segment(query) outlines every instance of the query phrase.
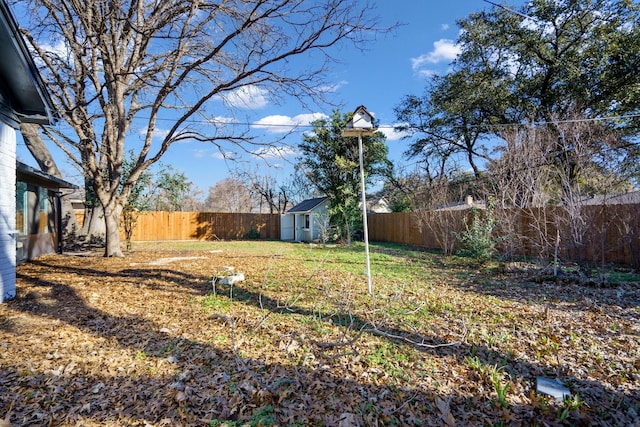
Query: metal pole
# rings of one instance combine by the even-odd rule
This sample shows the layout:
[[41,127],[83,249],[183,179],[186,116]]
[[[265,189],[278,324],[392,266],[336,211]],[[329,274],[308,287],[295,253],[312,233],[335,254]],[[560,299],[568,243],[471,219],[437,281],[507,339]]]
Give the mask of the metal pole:
[[368,236],[367,213],[365,183],[364,172],[363,151],[362,134],[358,132],[359,156],[360,174],[362,198],[363,223],[366,261],[366,270],[368,290],[369,294],[373,297],[373,289],[370,268],[370,264],[369,247]]

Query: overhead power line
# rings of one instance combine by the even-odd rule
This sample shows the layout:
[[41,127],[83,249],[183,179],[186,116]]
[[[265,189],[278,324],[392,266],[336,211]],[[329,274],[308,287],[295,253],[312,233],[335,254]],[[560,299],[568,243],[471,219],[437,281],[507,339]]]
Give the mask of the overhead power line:
[[[576,119],[571,119],[552,121],[539,121],[527,123],[516,123],[482,124],[467,126],[467,128],[488,128],[511,127],[536,126],[541,126],[549,124],[577,123],[621,120],[640,117],[640,113],[631,113],[623,115],[599,117]],[[315,126],[311,124],[293,124],[271,123],[263,123],[238,121],[212,120],[198,120],[192,119],[184,121],[185,123],[200,124],[211,124],[226,125],[247,126],[257,128],[294,128],[292,129],[305,128],[311,129]],[[396,125],[380,125],[377,129],[394,129]],[[158,118],[157,121],[167,121],[174,122],[176,119],[166,118]],[[145,121],[148,117],[139,117],[137,118]]]
[[492,2],[493,1],[487,0],[482,0],[494,6],[502,9],[515,14],[522,17],[526,19],[530,19],[535,21],[539,20],[535,18],[518,11],[509,8],[500,4]]

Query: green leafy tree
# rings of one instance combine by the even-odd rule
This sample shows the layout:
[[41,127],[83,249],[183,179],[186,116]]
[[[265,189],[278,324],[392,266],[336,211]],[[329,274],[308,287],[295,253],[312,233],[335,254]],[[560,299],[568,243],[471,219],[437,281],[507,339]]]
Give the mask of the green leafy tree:
[[524,5],[519,11],[522,16],[501,8],[473,14],[459,22],[461,29],[459,44],[462,50],[454,65],[454,74],[465,74],[483,86],[483,110],[473,101],[470,110],[490,112],[483,121],[488,125],[492,119],[513,122],[525,120],[552,122],[555,118],[566,119],[579,111],[592,118],[601,115],[622,115],[637,111],[640,76],[629,72],[640,64],[640,47],[636,41],[640,33],[637,23],[639,18],[639,6],[627,0],[594,0],[576,1],[535,0]]
[[443,76],[433,75],[423,96],[407,95],[395,109],[398,122],[397,130],[415,139],[405,154],[410,158],[421,158],[424,162],[425,175],[431,180],[438,180],[446,177],[457,170],[461,159],[467,162],[477,178],[481,173],[481,162],[490,158],[485,143],[487,128],[485,124],[490,121],[491,111],[486,98],[497,95],[494,88],[488,88],[485,76],[471,73],[467,71],[460,71]]
[[493,237],[492,233],[496,225],[495,219],[493,215],[493,211],[490,206],[486,211],[482,212],[475,208],[471,210],[471,223],[466,225],[465,230],[460,233],[454,233],[462,247],[459,252],[461,256],[467,256],[472,258],[481,265],[485,264],[493,258],[496,248],[496,242]]
[[153,203],[153,209],[159,211],[168,211],[170,212],[183,210],[191,195],[193,188],[193,184],[184,173],[176,170],[169,165],[161,164],[159,170],[155,175],[152,199]]
[[[637,113],[640,108],[640,47],[639,4],[624,0],[559,0],[533,0],[514,12],[500,7],[472,14],[459,22],[461,30],[458,42],[461,52],[446,75],[433,77],[423,96],[406,96],[396,109],[397,116],[414,140],[407,153],[412,156],[423,156],[427,165],[427,173],[435,177],[454,169],[463,158],[479,177],[479,161],[489,159],[485,141],[502,139],[505,147],[520,141],[505,141],[505,123],[527,126],[544,122],[545,133],[549,135],[546,156],[536,163],[552,165],[559,175],[554,183],[566,194],[579,194],[580,186],[589,170],[610,171],[621,174],[637,159],[637,146],[629,141],[637,132],[639,123]],[[578,123],[590,123],[589,129],[572,125]],[[616,120],[597,120],[615,115]]]
[[[362,230],[362,217],[359,205],[361,192],[360,185],[358,140],[356,137],[342,137],[342,132],[353,113],[342,114],[336,109],[329,119],[323,119],[313,122],[313,132],[305,136],[299,146],[302,155],[298,160],[297,168],[303,172],[316,190],[330,198],[331,223],[340,228],[342,237],[350,241],[354,233]],[[371,183],[374,178],[390,176],[392,172],[392,165],[387,158],[387,148],[384,134],[377,132],[372,136],[363,136],[363,164],[366,183]]]
[[[640,17],[638,4],[623,0],[554,1],[538,0],[523,6],[520,12],[532,18],[526,20],[510,11],[498,8],[487,14],[474,14],[461,22],[463,51],[455,66],[460,70],[471,70],[475,75],[492,73],[496,78],[491,79],[496,93],[509,95],[486,100],[494,112],[488,121],[518,123],[543,122],[550,135],[546,158],[537,163],[549,163],[557,171],[555,182],[561,189],[564,198],[583,193],[590,169],[624,174],[624,165],[636,156],[628,139],[637,132],[637,118],[629,115],[640,109],[640,75],[629,71],[640,66],[640,47],[636,41],[640,35],[637,23]],[[615,121],[594,120],[606,116],[621,117]]]

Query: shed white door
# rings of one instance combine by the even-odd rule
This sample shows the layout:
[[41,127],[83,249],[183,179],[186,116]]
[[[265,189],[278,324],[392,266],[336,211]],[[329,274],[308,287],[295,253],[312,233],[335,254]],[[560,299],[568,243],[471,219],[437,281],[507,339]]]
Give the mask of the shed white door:
[[294,230],[295,224],[295,214],[285,214],[281,216],[281,240],[294,240],[295,238]]

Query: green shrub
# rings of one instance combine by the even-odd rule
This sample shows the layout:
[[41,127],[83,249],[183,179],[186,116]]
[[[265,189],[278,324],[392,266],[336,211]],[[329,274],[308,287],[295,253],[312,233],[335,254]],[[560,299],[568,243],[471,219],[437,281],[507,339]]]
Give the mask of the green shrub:
[[472,211],[472,218],[471,225],[467,224],[465,231],[455,234],[461,246],[460,255],[471,257],[481,264],[485,264],[492,259],[495,252],[496,242],[492,237],[492,233],[495,226],[495,220],[490,207],[482,216],[478,209],[473,208]]
[[249,232],[245,234],[244,238],[247,239],[253,240],[260,239],[261,237],[260,233],[256,227],[254,226],[252,226]]

